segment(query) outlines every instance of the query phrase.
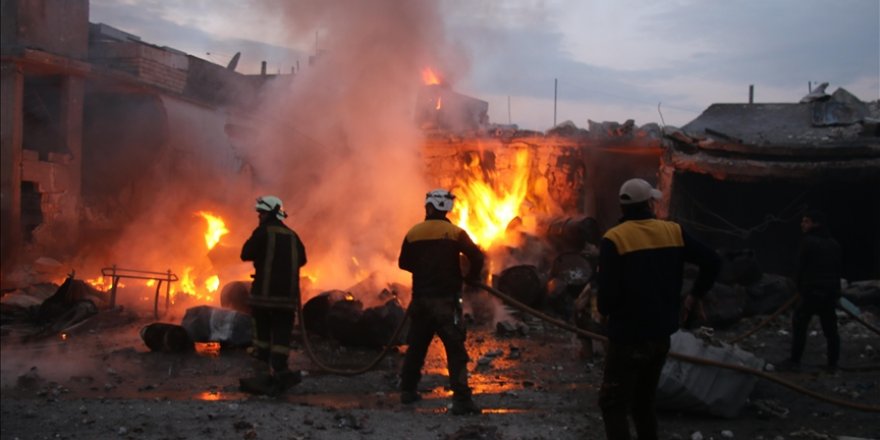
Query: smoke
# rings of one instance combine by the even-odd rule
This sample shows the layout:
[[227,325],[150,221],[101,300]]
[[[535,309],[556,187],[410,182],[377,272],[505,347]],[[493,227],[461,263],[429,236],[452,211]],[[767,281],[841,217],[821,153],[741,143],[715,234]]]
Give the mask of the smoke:
[[[267,194],[280,196],[290,217],[285,222],[302,237],[309,262],[302,272],[310,278],[303,300],[324,290],[348,289],[368,278],[379,285],[394,283],[409,284],[409,275],[396,267],[399,250],[406,231],[423,217],[424,193],[438,184],[428,180],[421,152],[425,141],[414,117],[422,70],[428,66],[449,80],[460,76],[469,65],[461,50],[445,38],[443,21],[436,1],[340,1],[255,2],[267,14],[283,22],[292,47],[317,35],[314,58],[294,76],[283,75],[264,82],[256,109],[245,116],[233,109],[212,109],[167,95],[137,97],[127,94],[88,95],[83,148],[84,193],[82,239],[73,255],[63,253],[52,244],[58,229],[42,231],[45,253],[71,265],[80,279],[98,278],[101,268],[110,266],[183,275],[189,267],[196,286],[218,272],[222,283],[246,279],[253,268],[237,259],[240,247],[257,223],[253,200]],[[198,211],[221,215],[230,231],[210,253],[202,240],[205,225]],[[230,124],[248,131],[242,138],[230,134]],[[142,287],[142,280],[129,281],[129,287]],[[254,96],[241,96],[243,102],[254,102]]]
[[300,233],[306,247],[309,262],[304,271],[315,279],[318,289],[345,288],[377,271],[390,281],[407,279],[396,266],[397,252],[407,229],[423,216],[423,197],[429,185],[424,176],[424,163],[419,155],[424,141],[414,122],[414,108],[423,68],[442,65],[444,46],[443,23],[434,1],[362,1],[319,1],[278,2],[273,12],[282,14],[293,38],[317,33],[317,54],[312,64],[289,83],[279,82],[265,94],[258,122],[261,139],[247,155],[261,181],[260,189],[281,196],[291,217],[287,223]]

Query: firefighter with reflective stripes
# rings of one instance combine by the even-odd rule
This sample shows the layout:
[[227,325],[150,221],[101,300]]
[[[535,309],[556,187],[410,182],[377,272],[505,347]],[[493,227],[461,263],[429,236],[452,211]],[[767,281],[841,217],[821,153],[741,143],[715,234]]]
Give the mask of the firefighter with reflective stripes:
[[[597,307],[600,313],[606,317],[609,341],[599,402],[608,439],[630,439],[628,416],[632,416],[639,440],[657,439],[657,423],[654,406],[657,385],[670,345],[670,335],[677,331],[681,323],[712,286],[722,263],[717,253],[684,231],[678,223],[655,219],[651,203],[663,195],[643,179],[629,179],[619,190],[619,200],[623,216],[621,223],[607,231],[600,242]],[[684,310],[680,312],[684,265],[687,261],[699,266],[699,274],[684,302]]]
[[[417,389],[428,348],[435,334],[441,339],[446,352],[450,387],[453,392],[452,415],[481,414],[481,409],[473,402],[468,380],[467,364],[469,359],[465,346],[466,332],[462,316],[461,293],[463,280],[479,281],[485,256],[464,230],[451,223],[445,216],[453,207],[454,196],[448,190],[438,189],[427,193],[425,203],[426,220],[410,228],[403,242],[399,258],[399,267],[412,273],[412,300],[410,306],[411,325],[407,339],[408,348],[405,355],[401,371],[401,403],[410,405],[422,399]],[[461,255],[467,256],[468,270],[464,277],[461,272]]]
[[307,261],[304,246],[297,234],[282,222],[287,216],[279,198],[274,196],[264,196],[257,199],[255,207],[259,217],[259,225],[242,247],[241,256],[242,261],[252,261],[255,269],[249,302],[251,307],[254,326],[254,336],[252,344],[252,356],[269,364],[269,373],[239,380],[242,391],[261,394],[278,395],[301,381],[301,373],[291,371],[288,365],[291,337],[300,291],[299,285],[300,269]]

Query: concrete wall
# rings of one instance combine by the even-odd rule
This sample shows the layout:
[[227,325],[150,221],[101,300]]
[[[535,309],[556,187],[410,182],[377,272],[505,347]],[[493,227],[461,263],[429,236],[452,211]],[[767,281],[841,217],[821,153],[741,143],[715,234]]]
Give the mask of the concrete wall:
[[88,0],[1,0],[0,5],[0,13],[2,13],[2,45],[5,50],[16,47],[26,47],[78,59],[85,59],[88,52],[88,28],[89,6]]

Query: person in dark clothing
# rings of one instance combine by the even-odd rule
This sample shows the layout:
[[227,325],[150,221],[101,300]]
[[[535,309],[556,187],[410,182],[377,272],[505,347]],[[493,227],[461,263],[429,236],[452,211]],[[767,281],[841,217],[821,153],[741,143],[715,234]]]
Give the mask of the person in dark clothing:
[[252,261],[255,269],[249,302],[254,325],[254,336],[252,344],[252,356],[269,364],[269,374],[240,379],[240,387],[244,391],[261,394],[278,395],[301,381],[300,373],[291,371],[288,365],[291,337],[297,304],[300,299],[299,277],[300,269],[307,261],[304,246],[297,234],[281,221],[287,217],[280,199],[274,196],[264,196],[257,199],[256,208],[259,218],[259,225],[244,244],[241,253],[242,261]]
[[[445,216],[452,209],[454,196],[446,190],[440,189],[428,192],[425,203],[426,220],[411,228],[403,241],[399,258],[399,267],[412,273],[412,298],[410,306],[411,323],[407,340],[408,347],[401,370],[401,403],[410,404],[422,399],[417,389],[428,348],[435,334],[441,339],[446,352],[450,387],[453,392],[453,402],[451,412],[456,415],[481,413],[481,409],[473,402],[471,389],[468,384],[467,364],[469,359],[465,346],[466,332],[462,316],[461,293],[463,280],[478,281],[484,264],[484,255],[464,230],[453,224]],[[469,266],[466,276],[462,277],[460,257],[463,253],[467,258]]]
[[790,359],[788,363],[794,370],[798,367],[804,352],[808,328],[812,316],[818,315],[823,333],[826,339],[827,357],[827,368],[832,371],[837,369],[840,353],[840,338],[838,332],[835,308],[841,294],[841,246],[830,234],[825,225],[825,214],[816,210],[810,210],[805,213],[801,222],[801,229],[804,234],[797,256],[795,280],[799,295],[798,303],[793,314],[792,326],[793,334]]
[[[670,346],[670,335],[675,332],[712,286],[720,269],[721,259],[717,253],[690,235],[678,223],[655,219],[652,202],[663,195],[643,179],[630,179],[620,187],[619,198],[623,215],[621,223],[607,231],[600,242],[597,282],[598,286],[597,309],[606,319],[609,342],[598,403],[601,408],[607,439],[631,439],[628,415],[632,417],[639,440],[657,439],[657,423],[654,405],[657,384]],[[683,272],[686,261],[699,266],[699,275],[681,307],[681,297]]]

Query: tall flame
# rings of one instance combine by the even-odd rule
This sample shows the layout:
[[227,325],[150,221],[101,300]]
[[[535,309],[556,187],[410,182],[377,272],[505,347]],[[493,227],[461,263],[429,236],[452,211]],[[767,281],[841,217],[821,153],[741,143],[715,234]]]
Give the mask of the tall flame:
[[229,232],[222,218],[205,211],[199,211],[197,214],[203,217],[207,223],[207,229],[204,235],[205,242],[208,249],[212,249],[220,240],[222,236],[228,234]]
[[422,78],[425,85],[437,85],[441,84],[440,78],[438,77],[432,69],[426,67],[422,71]]
[[476,156],[466,165],[464,178],[459,178],[453,191],[456,195],[455,205],[450,215],[452,221],[467,231],[478,245],[488,250],[493,244],[503,241],[508,226],[520,213],[520,208],[528,193],[529,171],[529,151],[521,150],[516,153],[513,169],[504,179],[495,172],[484,173]]

